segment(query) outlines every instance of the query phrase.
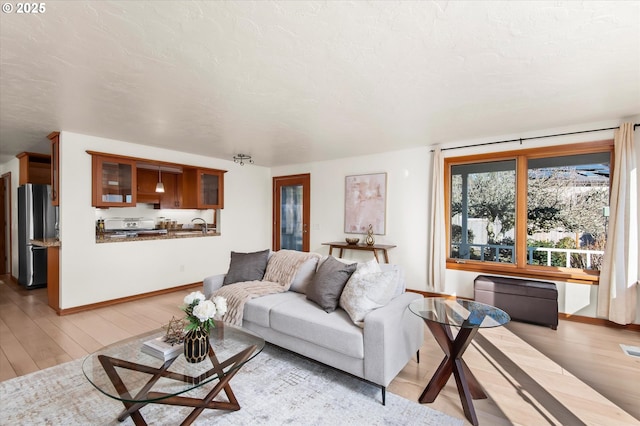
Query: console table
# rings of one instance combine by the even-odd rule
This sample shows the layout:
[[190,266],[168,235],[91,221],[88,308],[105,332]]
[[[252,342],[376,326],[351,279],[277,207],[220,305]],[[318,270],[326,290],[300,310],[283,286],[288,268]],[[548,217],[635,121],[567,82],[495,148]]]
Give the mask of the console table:
[[388,255],[387,250],[396,247],[395,245],[388,245],[376,244],[372,245],[362,244],[349,244],[345,242],[329,242],[327,243],[322,243],[322,245],[330,245],[329,255],[332,255],[333,248],[340,249],[339,255],[338,257],[342,258],[344,249],[351,250],[369,251],[373,252],[375,259],[379,262],[381,261],[378,257],[378,250],[383,254],[385,262],[389,263]]

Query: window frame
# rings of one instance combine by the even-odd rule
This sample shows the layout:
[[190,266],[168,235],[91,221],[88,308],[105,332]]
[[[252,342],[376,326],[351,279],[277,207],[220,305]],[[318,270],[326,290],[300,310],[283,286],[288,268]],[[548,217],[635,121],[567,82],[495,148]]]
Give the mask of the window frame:
[[[445,222],[447,255],[446,268],[452,270],[459,270],[473,272],[492,273],[515,276],[547,279],[557,281],[590,284],[598,284],[600,271],[574,268],[556,267],[537,265],[528,265],[527,260],[527,202],[528,160],[538,158],[568,156],[573,155],[608,152],[610,157],[610,177],[614,171],[614,143],[611,139],[597,141],[547,147],[533,148],[445,158],[444,163]],[[490,262],[468,259],[450,258],[451,236],[451,170],[454,165],[507,160],[516,160],[515,243],[516,260],[513,264]],[[611,178],[609,188],[611,194]]]

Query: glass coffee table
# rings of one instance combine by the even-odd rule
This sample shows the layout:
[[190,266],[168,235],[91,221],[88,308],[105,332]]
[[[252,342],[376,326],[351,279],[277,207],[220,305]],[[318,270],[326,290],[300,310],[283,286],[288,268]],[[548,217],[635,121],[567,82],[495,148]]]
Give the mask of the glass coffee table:
[[[453,373],[466,417],[473,425],[477,425],[478,421],[472,401],[474,399],[483,399],[487,398],[478,381],[462,358],[463,354],[480,328],[488,328],[501,326],[507,324],[510,320],[510,316],[501,309],[481,303],[468,300],[438,297],[440,298],[426,298],[415,301],[409,305],[410,311],[422,318],[445,354],[444,358],[418,400],[422,403],[429,403],[434,401]],[[459,328],[457,335],[453,336],[451,327]]]
[[[117,417],[120,422],[130,416],[136,425],[147,425],[139,410],[149,403],[194,407],[194,409],[181,424],[187,425],[192,423],[204,409],[240,410],[240,406],[230,386],[229,382],[245,363],[254,358],[264,347],[264,339],[248,330],[226,324],[211,330],[209,357],[203,361],[193,364],[186,361],[181,351],[174,357],[166,361],[147,354],[141,350],[144,342],[165,335],[165,330],[158,330],[130,338],[105,347],[89,355],[84,361],[82,367],[84,375],[94,387],[104,394],[122,402],[125,408]],[[205,385],[211,385],[212,389],[202,399],[180,395]],[[228,401],[213,400],[223,390]]]

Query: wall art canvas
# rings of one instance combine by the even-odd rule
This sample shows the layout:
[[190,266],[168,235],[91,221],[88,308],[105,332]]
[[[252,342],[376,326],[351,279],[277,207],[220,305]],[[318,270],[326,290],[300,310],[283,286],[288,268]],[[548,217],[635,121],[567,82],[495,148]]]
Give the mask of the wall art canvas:
[[386,173],[378,173],[376,174],[371,174],[347,176],[345,183],[345,233],[351,233],[366,234],[370,224],[372,225],[373,233],[377,235],[385,235],[386,197]]

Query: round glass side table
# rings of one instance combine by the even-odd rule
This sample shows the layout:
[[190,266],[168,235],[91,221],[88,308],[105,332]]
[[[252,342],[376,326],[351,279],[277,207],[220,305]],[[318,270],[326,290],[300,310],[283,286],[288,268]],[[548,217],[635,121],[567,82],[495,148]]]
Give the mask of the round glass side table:
[[[417,300],[409,305],[409,311],[422,318],[445,354],[444,358],[418,400],[422,403],[429,403],[434,401],[453,373],[466,417],[474,426],[479,423],[471,400],[487,398],[478,381],[462,358],[465,351],[480,328],[488,328],[501,326],[507,324],[510,320],[510,316],[501,309],[475,301],[450,298],[439,297]],[[459,328],[457,335],[453,336],[451,327]]]

